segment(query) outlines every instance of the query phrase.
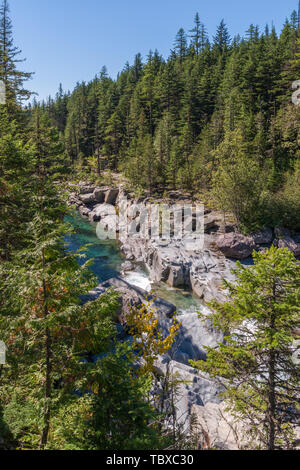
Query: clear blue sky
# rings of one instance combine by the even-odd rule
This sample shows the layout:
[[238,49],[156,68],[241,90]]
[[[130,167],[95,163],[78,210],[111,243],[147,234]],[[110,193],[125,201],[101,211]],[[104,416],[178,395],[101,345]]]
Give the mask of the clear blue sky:
[[193,25],[194,14],[198,11],[201,19],[205,24],[211,37],[214,33],[217,25],[224,17],[232,36],[238,33],[242,35],[251,23],[264,27],[267,22],[276,26],[279,31],[288,15],[298,7],[298,0],[175,0],[10,0],[11,14],[14,26],[15,44],[21,48],[27,60],[23,66],[23,70],[35,72],[35,77],[30,83],[30,88],[38,93],[41,100],[50,94],[54,96],[61,81],[65,90],[72,90],[77,81],[90,80],[106,65],[111,76],[115,77],[128,60],[131,64],[134,56],[139,51],[145,57],[150,49],[158,49],[163,56],[168,56],[178,29],[182,26],[187,32]]

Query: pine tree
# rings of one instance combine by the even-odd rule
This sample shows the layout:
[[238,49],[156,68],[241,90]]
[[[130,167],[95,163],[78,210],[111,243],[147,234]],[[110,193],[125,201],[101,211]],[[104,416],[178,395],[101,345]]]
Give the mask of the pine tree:
[[183,28],[182,29],[181,27],[176,36],[174,46],[176,54],[179,59],[179,60],[181,64],[183,60],[187,53],[187,38],[185,32]]
[[216,35],[214,37],[214,47],[218,49],[219,52],[223,52],[228,50],[230,46],[231,40],[229,32],[227,27],[224,21],[224,19],[222,19],[217,29]]
[[6,105],[9,111],[15,113],[15,108],[30,97],[32,93],[23,87],[24,82],[30,79],[32,75],[31,73],[23,72],[18,70],[18,63],[22,61],[17,57],[22,53],[18,48],[14,46],[14,42],[12,32],[12,23],[9,14],[9,5],[7,0],[3,0],[3,1],[0,7],[0,80],[4,81],[6,96]]
[[232,284],[226,282],[225,286],[229,290],[230,300],[222,304],[212,303],[213,312],[209,315],[213,325],[224,332],[225,340],[217,349],[207,347],[207,362],[192,363],[225,385],[222,394],[235,417],[243,421],[247,428],[251,447],[273,450],[280,449],[291,449],[294,436],[294,425],[299,395],[299,364],[293,363],[293,355],[296,351],[295,338],[295,330],[299,324],[300,264],[288,250],[272,248],[265,253],[254,253],[254,266],[249,268],[239,264],[234,272],[238,283]]

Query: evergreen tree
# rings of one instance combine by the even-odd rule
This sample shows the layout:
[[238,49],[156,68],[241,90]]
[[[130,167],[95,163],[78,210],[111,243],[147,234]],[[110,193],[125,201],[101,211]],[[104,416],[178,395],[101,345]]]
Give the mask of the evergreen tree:
[[216,35],[214,37],[214,47],[218,49],[219,52],[223,52],[228,50],[230,46],[231,40],[229,32],[227,27],[224,21],[224,19],[222,19],[217,29]]
[[12,32],[12,23],[9,14],[9,5],[7,0],[3,0],[0,9],[0,80],[4,81],[6,96],[6,105],[8,110],[15,113],[15,108],[25,100],[27,100],[31,95],[31,93],[23,87],[24,82],[30,79],[32,75],[31,73],[23,72],[18,70],[18,63],[22,61],[17,57],[22,53],[18,48],[14,46],[14,42]]
[[295,338],[295,330],[299,324],[300,264],[288,250],[273,248],[264,253],[254,253],[254,266],[250,268],[239,264],[235,272],[237,284],[224,283],[230,294],[230,300],[222,304],[212,303],[213,310],[210,317],[215,327],[219,328],[224,332],[225,340],[218,348],[207,348],[207,361],[194,363],[200,370],[205,371],[224,385],[224,390],[222,394],[235,417],[242,420],[247,426],[251,447],[273,450],[291,448],[294,435],[294,429],[299,393],[299,366],[293,362],[293,355],[296,351]]
[[187,37],[183,28],[182,29],[181,27],[176,36],[174,46],[176,54],[179,59],[179,60],[181,64],[183,60],[187,53]]

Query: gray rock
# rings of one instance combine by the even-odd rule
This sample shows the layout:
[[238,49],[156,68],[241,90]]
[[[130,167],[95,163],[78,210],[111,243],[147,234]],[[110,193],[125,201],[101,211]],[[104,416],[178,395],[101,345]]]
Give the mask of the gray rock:
[[102,215],[100,220],[98,223],[105,229],[103,230],[114,232],[116,235],[117,231],[117,222],[118,222],[116,213],[111,215],[103,216]]
[[267,245],[272,243],[273,239],[274,238],[272,229],[268,228],[263,231],[258,232],[251,235],[255,244],[260,245]]
[[105,204],[99,204],[94,207],[93,210],[96,216],[100,218],[112,215],[116,215],[116,210],[114,206],[109,204]]
[[133,307],[138,307],[148,301],[153,301],[153,308],[158,312],[160,316],[164,317],[172,318],[176,311],[176,307],[172,304],[164,300],[157,297],[155,298],[148,293],[144,290],[138,287],[132,285],[121,278],[117,277],[109,280],[99,285],[99,289],[106,289],[111,287],[115,287],[118,292],[120,292],[122,301],[122,315],[120,318],[120,323],[126,323],[126,315],[130,312]]
[[131,271],[134,269],[134,265],[129,261],[125,261],[121,266],[122,272],[126,272]]
[[296,243],[296,241],[290,237],[286,236],[285,238],[282,238],[278,240],[276,240],[276,244],[278,247],[279,248],[286,248],[293,253],[295,257],[300,257],[300,243]]
[[221,235],[217,241],[217,245],[221,252],[227,257],[235,259],[245,259],[251,256],[255,248],[255,244],[253,239],[251,237],[247,237],[241,234],[235,233],[228,233],[230,234]]
[[206,233],[213,229],[218,227],[217,219],[212,215],[210,214],[211,215],[204,216],[204,232]]
[[227,410],[227,406],[225,402],[219,403],[213,403],[209,402],[204,406],[193,404],[191,411],[193,418],[192,429],[193,435],[196,435],[199,447],[199,449],[204,450],[218,449],[219,450],[241,450],[250,444],[249,439],[247,436],[247,429],[244,422],[239,421],[230,414]]
[[275,235],[276,238],[278,239],[288,237],[292,236],[290,230],[287,229],[282,227],[275,227],[274,231]]
[[90,209],[85,206],[81,206],[79,207],[79,211],[81,215],[81,216],[85,217],[89,217],[89,215],[91,211]]
[[80,200],[85,204],[87,205],[90,204],[94,204],[96,201],[94,194],[95,193],[89,193],[87,194],[83,194],[79,196]]
[[115,204],[118,196],[119,194],[119,189],[110,189],[106,191],[105,198],[105,203],[110,204]]
[[[214,403],[218,404],[221,402],[219,395],[221,388],[217,386],[213,380],[206,373],[201,373],[201,374],[190,366],[178,362],[167,356],[160,356],[155,365],[156,372],[161,378],[161,383],[163,383],[164,378],[166,375],[176,376],[179,382],[175,399],[175,403],[170,402],[171,408],[174,404],[177,421],[183,426],[183,431],[189,431],[192,411],[194,405],[201,406],[202,407],[208,403]],[[168,401],[167,399],[165,408],[168,412]]]
[[106,192],[110,189],[106,187],[104,188],[97,188],[94,190],[94,194],[96,202],[101,203],[102,203],[106,200],[105,199]]
[[183,265],[171,265],[170,270],[169,277],[167,281],[168,284],[172,287],[184,287],[186,284],[186,277],[184,267]]
[[79,191],[80,195],[84,195],[93,193],[95,189],[95,186],[93,185],[79,184]]

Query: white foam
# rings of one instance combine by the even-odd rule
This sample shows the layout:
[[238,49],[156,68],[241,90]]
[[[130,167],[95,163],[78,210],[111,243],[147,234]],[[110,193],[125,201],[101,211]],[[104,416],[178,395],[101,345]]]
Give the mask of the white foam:
[[137,287],[141,288],[148,292],[152,291],[151,290],[151,283],[146,273],[144,273],[141,271],[132,271],[134,272],[129,272],[124,275],[123,278],[126,281],[130,284]]

